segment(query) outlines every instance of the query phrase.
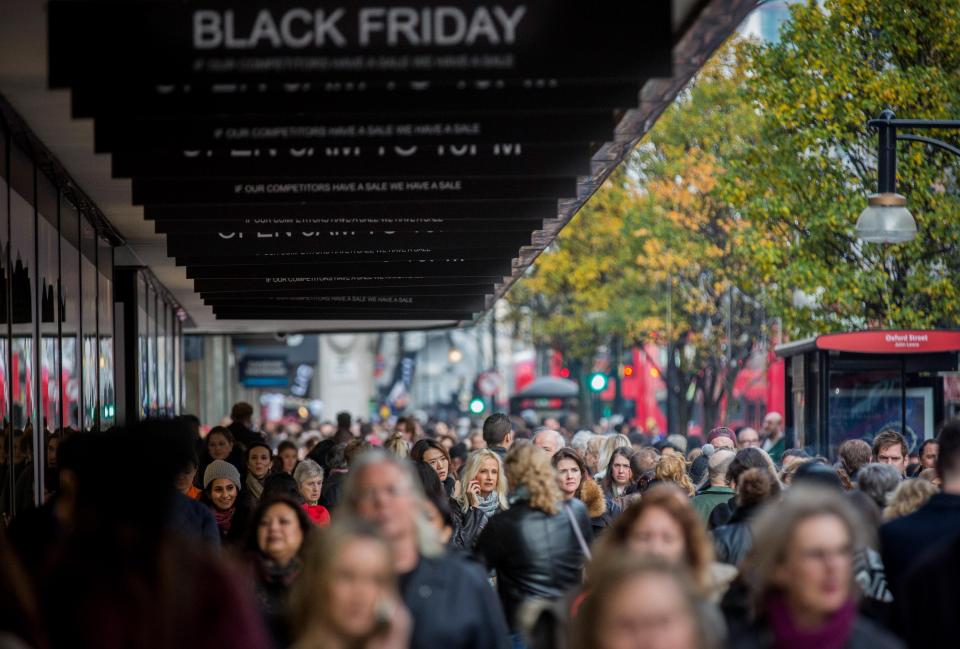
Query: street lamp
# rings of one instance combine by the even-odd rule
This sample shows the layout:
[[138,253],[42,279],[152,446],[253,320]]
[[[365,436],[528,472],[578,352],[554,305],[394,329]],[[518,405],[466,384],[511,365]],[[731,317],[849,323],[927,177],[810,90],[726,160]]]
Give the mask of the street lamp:
[[900,140],[921,142],[944,149],[960,157],[960,149],[938,139],[908,134],[897,134],[897,128],[937,128],[960,129],[960,120],[896,120],[894,112],[886,108],[877,119],[868,120],[868,126],[878,129],[878,192],[869,197],[867,206],[859,216],[856,226],[856,233],[859,239],[868,243],[900,243],[912,240],[917,234],[916,221],[906,206],[906,197],[896,193],[896,142]]

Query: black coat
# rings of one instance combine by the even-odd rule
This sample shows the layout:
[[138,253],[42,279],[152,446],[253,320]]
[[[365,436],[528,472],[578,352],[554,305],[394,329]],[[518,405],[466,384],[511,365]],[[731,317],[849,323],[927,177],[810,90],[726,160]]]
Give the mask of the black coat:
[[453,521],[453,527],[450,544],[456,549],[472,552],[481,533],[491,518],[479,508],[472,507],[463,513],[460,503],[456,500],[451,498],[449,504]]
[[738,567],[752,547],[752,533],[750,529],[749,520],[755,511],[755,507],[736,507],[728,523],[712,530],[717,561]]
[[880,527],[879,535],[883,562],[886,572],[887,580],[896,601],[899,597],[899,590],[902,580],[910,568],[924,553],[937,545],[960,535],[960,495],[935,494],[929,501],[914,513],[887,523]]
[[[477,550],[490,568],[496,570],[498,591],[504,610],[508,613],[510,628],[514,630],[518,627],[517,615],[522,604],[532,599],[555,600],[580,583],[584,556],[568,515],[564,510],[552,515],[531,507],[526,501],[519,501],[509,509],[494,516],[482,532],[477,544]],[[573,499],[562,505],[570,508],[587,543],[592,540],[592,527],[586,508],[579,500]]]
[[957,613],[960,606],[960,536],[930,551],[908,571],[901,583],[900,595],[894,604],[897,610],[896,625],[910,647],[928,648],[955,646],[960,635],[960,617]]
[[400,576],[399,583],[402,598],[413,619],[413,631],[409,647],[413,649],[508,649],[510,645],[507,627],[500,606],[485,574],[480,566],[453,556],[446,555],[433,558],[421,557],[417,567],[411,572]]

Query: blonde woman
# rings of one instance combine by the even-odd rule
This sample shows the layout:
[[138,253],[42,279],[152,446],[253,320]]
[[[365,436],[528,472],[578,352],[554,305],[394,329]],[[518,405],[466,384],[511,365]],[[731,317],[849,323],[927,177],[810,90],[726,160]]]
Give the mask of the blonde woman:
[[510,509],[494,516],[481,534],[477,546],[478,553],[497,574],[497,588],[513,638],[519,637],[525,604],[557,600],[580,583],[582,567],[592,538],[591,524],[585,505],[575,499],[564,502],[549,456],[531,443],[511,448],[504,461],[508,481],[511,486]]
[[673,483],[682,489],[689,497],[693,497],[696,492],[695,488],[687,473],[686,463],[681,455],[662,455],[655,470],[655,480],[663,482]]
[[888,521],[905,516],[914,512],[927,502],[931,497],[939,491],[930,481],[918,479],[909,479],[900,483],[891,496],[889,505],[884,510],[883,515],[884,521]]
[[496,453],[488,449],[484,448],[473,451],[469,456],[461,472],[461,488],[459,496],[451,500],[453,512],[453,545],[468,550],[472,550],[480,534],[487,523],[495,514],[508,508],[508,493],[507,482],[502,460]]
[[393,433],[384,443],[384,449],[393,456],[401,459],[405,459],[409,457],[410,453],[410,448],[402,433]]

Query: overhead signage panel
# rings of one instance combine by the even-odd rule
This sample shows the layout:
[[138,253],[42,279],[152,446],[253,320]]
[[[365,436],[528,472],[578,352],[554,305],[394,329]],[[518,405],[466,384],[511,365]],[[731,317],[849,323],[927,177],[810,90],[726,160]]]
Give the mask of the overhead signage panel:
[[194,290],[202,294],[247,292],[254,293],[273,293],[308,291],[318,294],[325,291],[339,292],[380,291],[395,289],[405,291],[419,290],[430,291],[460,290],[467,286],[490,293],[494,285],[504,279],[502,275],[479,275],[472,277],[409,275],[398,273],[393,276],[339,274],[335,275],[281,276],[274,275],[251,278],[202,278],[194,280]]
[[74,118],[125,118],[134,115],[140,118],[192,119],[196,117],[237,116],[345,115],[379,117],[416,116],[423,113],[452,112],[479,115],[509,111],[550,114],[573,111],[615,110],[636,108],[643,81],[596,85],[558,83],[519,83],[475,82],[464,85],[439,85],[432,82],[398,84],[392,89],[389,84],[318,84],[307,81],[274,85],[267,83],[199,86],[195,84],[140,87],[117,81],[123,92],[119,95],[114,86],[86,85],[72,88],[71,107]]
[[399,179],[395,178],[327,181],[308,178],[283,178],[259,180],[249,182],[218,179],[192,180],[148,179],[134,178],[132,182],[132,197],[134,205],[212,203],[218,204],[295,202],[314,203],[382,201],[414,201],[453,200],[574,198],[577,194],[577,178],[502,178],[449,177],[422,179]]
[[612,139],[615,122],[611,111],[591,111],[583,114],[556,114],[547,119],[541,114],[452,115],[440,113],[404,119],[397,118],[359,119],[353,116],[324,118],[319,116],[259,117],[216,117],[198,118],[187,121],[159,118],[138,119],[130,116],[105,117],[96,121],[94,127],[95,152],[102,153],[277,147],[382,146],[436,143],[500,143],[504,142],[537,143],[579,143],[600,142]]
[[300,231],[343,232],[356,232],[356,237],[373,239],[392,234],[428,233],[439,240],[447,240],[451,237],[468,237],[470,241],[500,240],[501,234],[521,232],[526,235],[543,228],[543,220],[415,218],[360,218],[352,219],[318,218],[287,219],[279,217],[272,219],[252,219],[236,220],[210,219],[158,220],[154,222],[156,233],[171,235],[199,235],[241,233],[249,234]]
[[484,296],[494,294],[494,284],[484,284],[472,285],[459,284],[446,286],[403,286],[389,287],[378,286],[351,288],[319,288],[286,290],[281,292],[270,290],[260,290],[205,292],[198,293],[203,301],[222,300],[246,301],[259,299],[264,296],[271,297],[288,296],[293,297],[334,296],[377,296],[381,295],[420,296],[432,296],[436,297],[449,296],[459,297],[466,296]]
[[516,251],[521,245],[530,245],[530,234],[521,232],[439,233],[374,233],[343,230],[334,232],[308,231],[261,231],[255,233],[225,232],[213,234],[176,234],[167,236],[167,252],[172,257],[228,257],[236,259],[238,255],[250,255],[293,253],[316,254],[327,252],[339,255],[363,254],[374,249],[390,253],[406,250],[444,250],[446,254],[456,254],[457,250],[465,251],[478,250],[493,254],[503,251]]
[[446,199],[433,201],[388,203],[379,201],[361,203],[345,202],[334,204],[300,204],[285,202],[279,197],[271,203],[215,205],[206,204],[164,205],[149,204],[144,207],[144,217],[148,220],[202,220],[212,222],[218,220],[278,225],[277,218],[299,227],[320,227],[322,223],[313,219],[328,219],[332,227],[339,222],[344,225],[385,224],[400,220],[423,223],[423,219],[468,220],[540,220],[557,218],[558,208],[556,197],[538,200],[519,200],[511,195],[510,200],[487,200],[463,201]]
[[216,253],[183,255],[175,255],[175,263],[180,266],[198,266],[235,265],[239,260],[246,264],[272,267],[278,264],[293,264],[355,262],[369,261],[373,262],[386,261],[417,261],[421,259],[441,256],[466,260],[488,260],[511,259],[518,255],[519,246],[506,246],[501,244],[474,248],[431,249],[423,246],[404,247],[396,246],[381,246],[322,249],[292,252],[264,252],[233,254],[224,254],[224,248],[220,248]]
[[581,176],[589,174],[592,148],[585,144],[538,145],[515,142],[484,143],[470,142],[446,142],[433,144],[350,146],[261,146],[246,148],[187,149],[163,152],[121,152],[112,154],[113,176],[119,178],[274,178],[279,176],[302,177],[307,175],[327,179],[389,176],[398,173],[408,177],[445,177],[455,173],[476,176]]
[[332,308],[366,310],[396,309],[400,310],[417,309],[437,309],[479,311],[485,309],[485,296],[438,296],[384,295],[347,295],[289,296],[281,295],[272,297],[259,296],[243,299],[220,297],[205,299],[203,303],[213,307],[234,307],[260,309],[273,307],[290,310],[313,310]]
[[164,82],[189,79],[227,81],[312,76],[349,79],[501,78],[632,79],[671,74],[672,21],[670,0],[607,3],[602,10],[587,0],[500,0],[493,4],[468,0],[395,0],[303,3],[286,0],[263,2],[152,2],[55,0],[48,5],[50,87],[65,87],[83,80],[115,75]]
[[383,311],[379,310],[354,310],[322,309],[314,311],[272,309],[262,310],[252,310],[246,307],[221,307],[212,309],[216,318],[223,320],[306,320],[329,321],[333,320],[356,321],[471,321],[476,314],[470,311],[400,310]]
[[236,266],[216,266],[208,265],[186,266],[187,279],[218,278],[254,278],[271,277],[304,278],[331,275],[362,276],[385,279],[414,275],[457,278],[476,277],[487,278],[508,276],[512,270],[510,259],[496,260],[455,260],[444,258],[426,258],[418,260],[406,260],[354,263],[348,262],[334,263],[256,265],[242,263],[241,259]]

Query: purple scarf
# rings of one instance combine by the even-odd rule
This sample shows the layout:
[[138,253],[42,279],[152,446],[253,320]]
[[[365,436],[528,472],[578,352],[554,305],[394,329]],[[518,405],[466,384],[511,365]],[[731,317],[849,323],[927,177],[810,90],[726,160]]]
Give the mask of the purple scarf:
[[785,600],[782,596],[772,596],[767,603],[767,613],[777,649],[843,649],[849,641],[856,616],[856,609],[852,599],[848,600],[843,606],[827,619],[823,625],[816,629],[799,629],[795,625]]

